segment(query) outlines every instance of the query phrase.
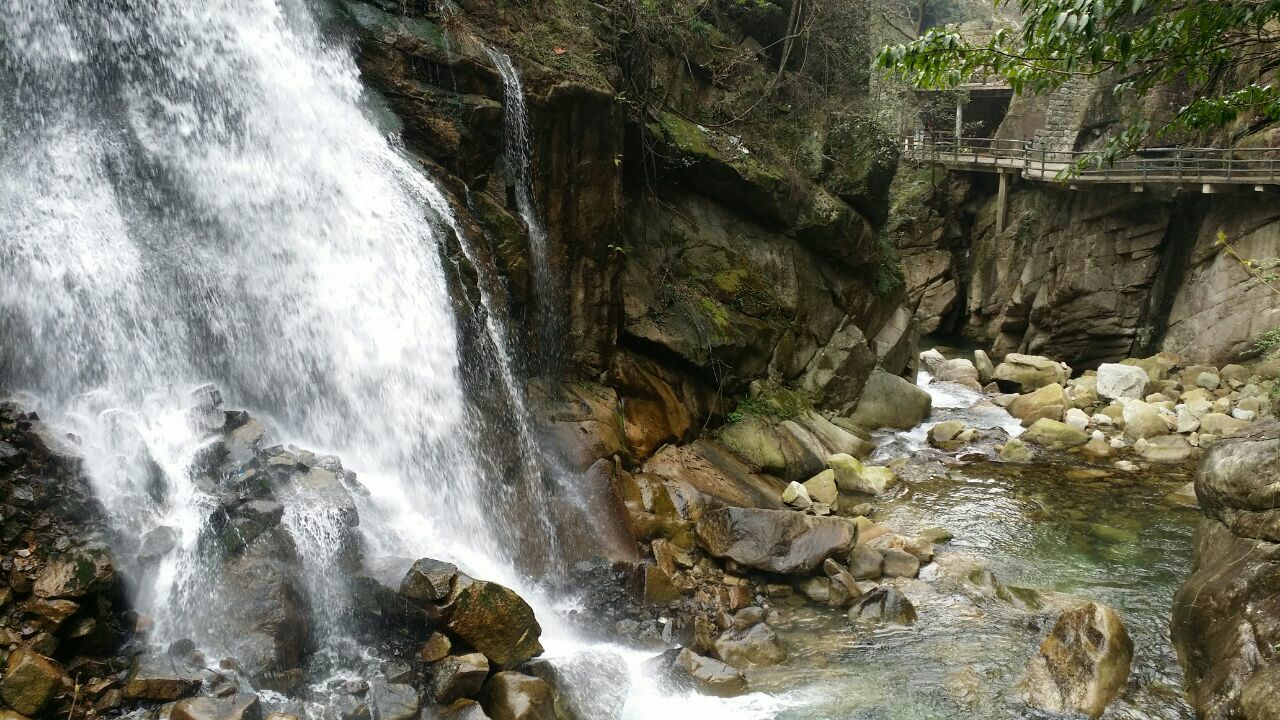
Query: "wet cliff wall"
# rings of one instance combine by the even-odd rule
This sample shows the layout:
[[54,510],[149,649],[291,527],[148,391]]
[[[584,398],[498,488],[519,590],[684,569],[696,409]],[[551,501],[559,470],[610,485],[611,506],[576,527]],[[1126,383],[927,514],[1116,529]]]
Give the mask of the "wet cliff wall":
[[[905,370],[914,338],[897,259],[884,234],[888,189],[897,159],[893,142],[858,111],[856,83],[846,105],[798,108],[790,95],[773,96],[779,58],[758,41],[778,34],[778,5],[744,17],[734,5],[712,5],[686,22],[697,33],[673,33],[669,44],[640,43],[636,23],[623,6],[565,3],[431,5],[394,2],[346,3],[365,81],[395,114],[406,146],[453,195],[468,248],[481,256],[479,273],[464,260],[458,264],[463,286],[491,273],[500,280],[520,346],[556,360],[552,365],[529,360],[530,373],[599,386],[607,416],[592,421],[617,424],[617,447],[600,446],[575,459],[577,465],[615,453],[641,460],[664,442],[686,441],[720,421],[757,380],[801,391],[819,407],[847,411],[876,363],[897,374]],[[528,228],[517,210],[513,175],[504,163],[504,86],[488,51],[493,46],[510,54],[521,76],[529,112],[532,196],[548,236],[546,261],[553,279],[549,305],[540,307]],[[718,107],[752,93],[765,95],[759,108],[736,122],[699,124]],[[635,101],[640,87],[663,89],[661,100]],[[795,138],[784,146],[773,140],[781,122]],[[553,341],[537,334],[553,320],[560,333]],[[586,422],[577,412],[554,413]]]

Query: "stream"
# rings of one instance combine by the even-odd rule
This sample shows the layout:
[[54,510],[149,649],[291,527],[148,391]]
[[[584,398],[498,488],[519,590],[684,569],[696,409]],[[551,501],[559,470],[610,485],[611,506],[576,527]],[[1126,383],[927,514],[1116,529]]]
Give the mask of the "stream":
[[[786,705],[778,719],[864,718],[912,720],[1039,717],[1018,700],[1015,683],[1062,607],[1086,598],[1109,605],[1120,613],[1134,642],[1135,655],[1129,688],[1107,709],[1106,718],[1185,720],[1195,717],[1181,697],[1181,675],[1168,635],[1172,595],[1188,573],[1196,511],[1167,504],[1164,497],[1190,480],[1190,468],[1131,474],[1083,463],[1078,456],[1062,453],[1028,464],[1003,463],[967,450],[959,462],[924,444],[924,434],[933,423],[959,417],[975,427],[1000,427],[1018,433],[1018,422],[971,390],[941,383],[924,385],[936,402],[928,423],[884,439],[879,456],[910,455],[909,465],[926,468],[927,479],[903,483],[891,499],[881,501],[875,518],[909,537],[928,526],[946,528],[956,537],[938,548],[936,567],[899,586],[916,606],[920,618],[913,627],[854,628],[842,614],[794,611],[780,630],[791,654],[786,664],[749,673],[753,689],[776,694]],[[1000,584],[1043,592],[1043,609],[1025,609],[996,597],[970,574],[978,567],[988,568]]]

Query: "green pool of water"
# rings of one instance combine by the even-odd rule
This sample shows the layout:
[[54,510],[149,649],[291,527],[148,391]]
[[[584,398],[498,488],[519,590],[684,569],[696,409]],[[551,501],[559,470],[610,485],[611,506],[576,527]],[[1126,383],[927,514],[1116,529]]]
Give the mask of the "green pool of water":
[[[1194,715],[1181,698],[1181,676],[1167,635],[1172,595],[1189,571],[1196,511],[1168,505],[1164,497],[1190,479],[1190,468],[1100,477],[1073,456],[1064,455],[1055,462],[1019,465],[982,461],[938,468],[934,476],[908,484],[895,498],[881,502],[876,518],[908,536],[925,527],[943,527],[954,533],[955,540],[939,548],[938,580],[904,582],[902,589],[917,606],[920,621],[911,628],[854,627],[838,612],[799,609],[779,628],[792,654],[783,666],[750,671],[753,689],[776,693],[790,703],[780,719],[855,718],[908,720],[1039,717],[1019,701],[1014,685],[1061,609],[1087,599],[1101,602],[1119,611],[1135,644],[1135,657],[1129,686],[1108,710],[1105,718],[1191,719]],[[1046,593],[1046,606],[1038,610],[1015,607],[978,583],[957,582],[975,562],[987,567],[1002,585],[1032,588]]]

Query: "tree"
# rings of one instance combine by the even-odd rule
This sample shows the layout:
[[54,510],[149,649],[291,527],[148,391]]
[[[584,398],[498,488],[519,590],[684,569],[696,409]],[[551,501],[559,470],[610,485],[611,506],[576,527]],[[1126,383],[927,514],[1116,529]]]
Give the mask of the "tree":
[[[1020,31],[999,31],[983,43],[970,43],[953,30],[937,27],[914,41],[885,47],[878,53],[877,64],[918,86],[933,89],[953,87],[978,76],[1005,80],[1016,92],[1040,93],[1054,90],[1073,77],[1113,73],[1117,81],[1115,92],[1144,94],[1159,86],[1182,82],[1200,89],[1202,94],[1162,122],[1138,121],[1111,138],[1099,154],[1104,162],[1137,149],[1153,138],[1179,130],[1202,130],[1222,127],[1246,115],[1263,121],[1280,120],[1280,88],[1257,80],[1259,74],[1280,59],[1280,0],[1018,0],[1024,23]],[[1251,77],[1251,81],[1231,84],[1232,77]],[[993,0],[997,7],[1008,0]]]

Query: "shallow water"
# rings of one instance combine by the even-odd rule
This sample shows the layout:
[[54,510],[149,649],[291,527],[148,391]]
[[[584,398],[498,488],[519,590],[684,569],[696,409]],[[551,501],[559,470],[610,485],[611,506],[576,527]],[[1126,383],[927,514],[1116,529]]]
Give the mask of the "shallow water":
[[[1061,609],[1088,599],[1105,603],[1120,613],[1135,643],[1135,657],[1129,686],[1105,713],[1107,718],[1189,719],[1194,716],[1181,698],[1181,675],[1167,634],[1172,595],[1189,570],[1196,512],[1165,504],[1164,497],[1190,480],[1191,468],[1129,474],[1082,462],[1081,457],[1063,452],[1029,464],[1000,463],[974,454],[973,462],[958,462],[923,446],[920,429],[899,435],[890,446],[909,453],[913,464],[934,468],[920,479],[905,483],[893,498],[879,501],[875,519],[909,536],[926,527],[943,527],[955,534],[953,542],[940,546],[936,568],[923,570],[921,580],[895,581],[917,607],[920,620],[911,628],[878,629],[852,626],[841,613],[801,609],[780,629],[792,655],[784,666],[751,671],[753,689],[776,693],[790,707],[776,716],[785,719],[836,718],[928,719],[1038,717],[1018,701],[1014,685]],[[987,567],[1002,585],[1032,588],[1046,594],[1043,609],[1022,609],[994,596],[992,590],[967,579],[970,568]],[[1000,427],[1000,410],[948,407],[944,401],[928,421],[980,415],[995,420],[986,427]],[[929,388],[935,393],[963,394],[952,388]]]

